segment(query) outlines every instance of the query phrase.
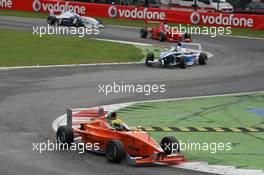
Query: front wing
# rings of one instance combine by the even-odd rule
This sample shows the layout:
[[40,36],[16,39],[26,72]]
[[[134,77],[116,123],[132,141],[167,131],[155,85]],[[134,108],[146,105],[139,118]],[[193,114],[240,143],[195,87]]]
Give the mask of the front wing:
[[180,155],[168,155],[158,156],[155,154],[154,154],[150,156],[145,158],[139,157],[131,157],[131,156],[127,154],[127,160],[129,164],[134,166],[139,165],[154,163],[174,164],[179,164],[185,162],[186,162],[186,160],[184,156]]

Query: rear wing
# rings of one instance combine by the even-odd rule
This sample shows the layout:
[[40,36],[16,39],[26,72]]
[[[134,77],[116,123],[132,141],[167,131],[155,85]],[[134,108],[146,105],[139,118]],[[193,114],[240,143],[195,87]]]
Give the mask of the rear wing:
[[156,21],[146,20],[144,21],[145,25],[145,29],[149,29],[149,25],[152,24],[158,24],[159,26],[160,22],[163,22],[161,21]]
[[105,108],[100,107],[96,110],[78,109],[67,109],[66,118],[67,118],[66,123],[67,121],[66,125],[68,128],[72,128],[73,126],[73,117],[77,117],[82,118],[82,117],[89,118],[96,118],[105,117],[105,116],[108,112],[103,109]]
[[71,109],[67,109],[67,114],[66,112],[67,119],[67,123],[66,123],[68,128],[72,128],[72,120],[73,110]]

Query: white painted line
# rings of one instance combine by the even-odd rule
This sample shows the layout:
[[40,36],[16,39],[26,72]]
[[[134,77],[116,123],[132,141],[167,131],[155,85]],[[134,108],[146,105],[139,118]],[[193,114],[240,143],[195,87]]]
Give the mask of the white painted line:
[[21,69],[28,69],[45,68],[50,68],[67,67],[76,67],[93,66],[97,66],[114,65],[123,65],[138,64],[142,64],[142,62],[120,62],[118,63],[101,63],[85,64],[76,64],[60,65],[44,65],[38,66],[40,65],[32,66],[25,66],[9,67],[0,67],[0,70],[4,70]]
[[143,46],[152,46],[153,44],[144,43],[136,42],[125,41],[119,40],[114,40],[106,39],[94,38],[94,39],[102,41],[116,42],[117,43],[129,44]]
[[236,169],[236,168],[232,166],[216,165],[208,165],[207,163],[201,162],[188,162],[178,165],[170,166],[173,167],[178,168],[191,170],[200,172],[211,173],[222,175],[264,175],[264,172],[261,170],[243,169]]

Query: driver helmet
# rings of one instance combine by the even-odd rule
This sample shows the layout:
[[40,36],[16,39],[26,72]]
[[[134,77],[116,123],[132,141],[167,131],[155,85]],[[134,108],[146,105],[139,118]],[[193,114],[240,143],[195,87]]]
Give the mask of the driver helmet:
[[122,131],[124,128],[124,122],[120,119],[114,119],[116,120],[112,120],[111,123],[112,127],[113,127],[117,130]]
[[112,125],[114,126],[115,125],[119,125],[123,124],[123,121],[120,119],[114,119],[116,120],[112,120]]

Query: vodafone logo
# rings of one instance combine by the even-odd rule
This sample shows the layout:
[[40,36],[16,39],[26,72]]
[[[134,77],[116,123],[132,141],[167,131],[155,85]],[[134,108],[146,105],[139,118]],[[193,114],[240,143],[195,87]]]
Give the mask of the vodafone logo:
[[247,27],[252,28],[254,24],[254,20],[251,18],[235,17],[234,14],[230,14],[226,15],[220,14],[218,16],[214,16],[206,14],[201,14],[197,12],[193,12],[190,16],[190,19],[191,23],[196,25],[200,23],[204,24],[217,25],[227,26],[242,27]]
[[13,3],[12,0],[0,0],[0,7],[7,8],[12,8],[13,7]]
[[39,12],[41,10],[42,6],[40,1],[39,0],[35,0],[32,5],[33,5],[33,9],[35,12]]
[[164,12],[150,11],[146,8],[143,10],[137,8],[131,9],[119,9],[115,6],[110,6],[108,9],[108,16],[112,18],[114,18],[118,16],[124,18],[140,19],[157,20],[165,20],[166,15],[165,14]]
[[108,10],[108,13],[109,17],[114,18],[117,16],[118,12],[117,8],[115,7],[117,6],[110,6]]
[[32,5],[34,11],[36,12],[40,12],[41,10],[45,11],[54,12],[58,12],[62,13],[67,11],[74,10],[76,14],[77,13],[80,14],[85,15],[86,11],[86,10],[85,6],[71,5],[69,2],[61,3],[58,0],[56,4],[50,3],[42,3],[38,0],[35,0]]
[[199,24],[200,22],[200,14],[197,12],[193,12],[190,17],[190,19],[193,25],[194,24]]

